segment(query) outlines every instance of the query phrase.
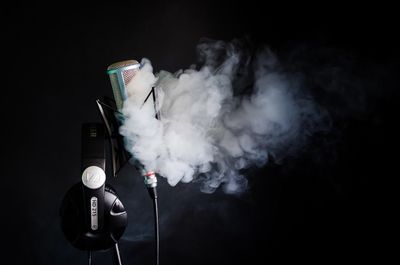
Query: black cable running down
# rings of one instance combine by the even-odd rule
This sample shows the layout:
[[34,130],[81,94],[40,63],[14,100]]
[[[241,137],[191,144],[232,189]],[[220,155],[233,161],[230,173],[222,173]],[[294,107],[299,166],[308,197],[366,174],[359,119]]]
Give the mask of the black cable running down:
[[150,196],[153,200],[154,218],[155,229],[156,257],[156,265],[159,265],[160,248],[160,244],[159,225],[158,204],[157,197],[157,192],[156,187],[151,187],[153,188],[148,188],[148,193],[149,191]]
[[156,244],[156,265],[159,265],[159,258],[160,252],[159,254],[160,249],[160,245],[159,228],[159,224],[158,211],[158,207],[157,198],[153,200],[154,208],[155,222],[155,226]]

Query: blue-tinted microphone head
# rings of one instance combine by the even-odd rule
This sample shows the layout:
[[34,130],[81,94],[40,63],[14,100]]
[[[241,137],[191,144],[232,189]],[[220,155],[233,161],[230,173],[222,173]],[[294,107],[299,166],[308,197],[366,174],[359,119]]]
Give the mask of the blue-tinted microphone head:
[[126,60],[119,62],[115,63],[108,66],[107,71],[108,75],[109,75],[112,88],[117,109],[120,110],[122,109],[124,100],[127,98],[126,86],[132,79],[140,68],[140,63],[135,60]]

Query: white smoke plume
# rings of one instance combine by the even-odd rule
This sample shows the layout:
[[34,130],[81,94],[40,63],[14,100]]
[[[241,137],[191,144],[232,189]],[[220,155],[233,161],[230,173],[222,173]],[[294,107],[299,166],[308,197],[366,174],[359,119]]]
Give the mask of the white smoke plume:
[[[199,58],[202,64],[198,69],[194,66],[186,70],[179,70],[175,74],[164,71],[154,74],[150,61],[146,58],[141,61],[142,68],[127,86],[128,98],[124,103],[123,112],[125,119],[120,133],[125,137],[128,151],[149,170],[153,170],[167,179],[169,184],[173,186],[180,182],[200,181],[202,185],[201,191],[209,193],[215,191],[221,184],[227,194],[245,191],[248,182],[243,174],[245,169],[254,166],[260,167],[266,164],[269,158],[279,161],[305,147],[308,138],[317,131],[326,129],[327,114],[313,100],[303,87],[299,79],[285,73],[277,57],[268,49],[264,49],[255,55],[251,56],[233,44],[220,41],[207,41],[198,45]],[[157,120],[154,115],[154,108],[152,102],[142,104],[153,86],[158,90],[158,109],[161,114],[161,119]]]

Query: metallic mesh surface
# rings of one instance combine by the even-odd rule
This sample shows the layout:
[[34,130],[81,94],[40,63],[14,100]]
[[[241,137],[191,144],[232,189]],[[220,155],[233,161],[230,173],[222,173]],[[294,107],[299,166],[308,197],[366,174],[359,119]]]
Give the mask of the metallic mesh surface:
[[[111,70],[118,69],[133,65],[139,64],[139,62],[135,60],[127,60],[123,61],[117,62],[108,66],[107,70]],[[134,76],[136,72],[139,69],[127,69],[129,70],[122,71],[122,73],[125,85],[127,85],[131,80]]]

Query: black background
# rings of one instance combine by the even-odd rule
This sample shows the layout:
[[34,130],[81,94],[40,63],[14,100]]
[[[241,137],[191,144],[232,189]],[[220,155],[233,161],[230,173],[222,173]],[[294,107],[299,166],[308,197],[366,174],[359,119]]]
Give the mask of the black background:
[[[83,122],[100,121],[94,100],[105,95],[112,96],[105,68],[118,60],[150,58],[156,71],[163,69],[173,71],[188,67],[196,61],[195,46],[202,37],[225,40],[246,37],[256,46],[268,45],[278,54],[299,45],[333,48],[353,57],[361,73],[365,64],[365,83],[379,70],[370,89],[366,111],[361,115],[343,115],[335,123],[339,135],[325,152],[315,154],[311,151],[282,165],[269,165],[263,169],[249,172],[250,191],[241,196],[226,195],[220,190],[210,195],[200,193],[195,183],[172,188],[160,179],[161,249],[161,264],[259,264],[291,262],[355,262],[386,259],[394,250],[389,241],[394,236],[390,225],[397,208],[392,207],[395,195],[393,182],[396,178],[398,117],[396,113],[398,89],[397,72],[399,57],[395,8],[385,5],[352,5],[335,2],[320,4],[282,4],[244,1],[240,2],[148,2],[110,3],[89,5],[60,3],[37,5],[16,4],[2,9],[2,128],[2,171],[3,203],[1,219],[4,264],[85,264],[86,254],[74,249],[64,238],[60,230],[58,212],[63,195],[71,185],[80,179],[80,127]],[[153,264],[151,203],[134,168],[128,165],[115,185],[129,211],[130,226],[120,243],[124,264]],[[94,264],[110,264],[111,260],[106,252],[95,253]]]

